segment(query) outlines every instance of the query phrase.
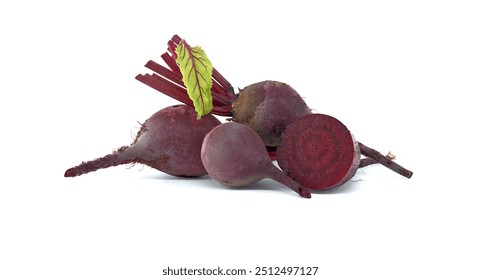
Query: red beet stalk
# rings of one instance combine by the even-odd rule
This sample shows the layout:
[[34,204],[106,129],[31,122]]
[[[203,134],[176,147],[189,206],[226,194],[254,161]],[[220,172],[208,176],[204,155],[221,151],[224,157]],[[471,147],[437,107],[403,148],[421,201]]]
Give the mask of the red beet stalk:
[[[193,106],[192,102],[189,98],[185,87],[182,80],[182,75],[176,61],[176,56],[175,49],[182,39],[175,34],[168,43],[168,51],[160,56],[162,58],[169,68],[163,66],[151,60],[146,63],[145,67],[153,71],[153,74],[140,74],[136,76],[136,79],[145,84],[187,105]],[[211,90],[213,99],[213,108],[212,113],[224,116],[232,116],[232,103],[236,97],[233,88],[229,82],[214,68],[212,75],[212,86]]]
[[407,178],[411,178],[413,174],[413,172],[401,166],[395,162],[389,156],[385,156],[383,155],[379,152],[371,148],[366,146],[358,141],[360,147],[361,153],[361,154],[365,156],[373,159],[379,163],[390,169],[395,172]]
[[[378,164],[379,162],[373,158],[367,157],[360,160],[359,168],[361,168],[369,166],[374,164]],[[390,152],[385,156],[388,158],[392,160],[396,159],[395,158],[395,155],[394,155]]]

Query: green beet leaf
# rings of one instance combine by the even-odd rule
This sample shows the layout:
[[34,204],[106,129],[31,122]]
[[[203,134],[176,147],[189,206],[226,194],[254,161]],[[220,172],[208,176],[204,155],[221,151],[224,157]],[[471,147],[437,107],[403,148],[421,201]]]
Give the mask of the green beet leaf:
[[189,97],[193,102],[198,118],[199,118],[211,112],[213,105],[211,90],[212,86],[212,72],[213,68],[212,64],[203,50],[199,46],[192,47],[185,42],[185,40],[181,40],[175,51],[177,55],[176,61],[179,66],[182,76],[183,83],[186,87]]

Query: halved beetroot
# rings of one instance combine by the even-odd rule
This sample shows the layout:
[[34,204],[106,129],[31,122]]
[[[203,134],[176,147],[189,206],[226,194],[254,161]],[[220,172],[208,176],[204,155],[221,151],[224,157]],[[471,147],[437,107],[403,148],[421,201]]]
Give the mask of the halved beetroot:
[[352,134],[343,123],[331,116],[322,114],[311,114],[299,118],[294,121],[288,126],[281,136],[280,143],[277,149],[277,160],[280,167],[284,172],[306,188],[322,190],[337,187],[343,184],[353,177],[359,166],[361,155],[360,147]]

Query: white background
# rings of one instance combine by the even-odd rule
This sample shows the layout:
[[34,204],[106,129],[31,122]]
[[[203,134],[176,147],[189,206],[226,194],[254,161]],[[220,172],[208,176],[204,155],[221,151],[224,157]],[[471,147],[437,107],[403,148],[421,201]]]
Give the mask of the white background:
[[[481,279],[481,256],[479,152],[479,101],[474,99],[481,92],[481,10],[475,1],[242,1],[201,1],[5,1],[0,4],[1,175],[0,188],[0,279],[205,279],[201,277],[165,277],[161,272],[168,267],[243,268],[254,271],[256,266],[319,266],[317,276],[253,277],[263,279]],[[135,80],[136,74],[149,72],[142,66],[150,58],[159,61],[168,41],[175,32],[192,44],[202,46],[217,69],[237,88],[266,79],[280,80],[293,86],[317,112],[333,115],[345,123],[360,141],[385,153],[392,149],[399,163],[415,172],[410,181],[380,166],[367,167],[345,186],[303,199],[273,181],[265,180],[242,190],[233,190],[216,184],[208,178],[181,180],[141,166],[111,168],[75,178],[63,178],[64,170],[83,161],[101,156],[122,145],[129,144],[140,123],[161,108],[178,103]],[[227,276],[214,279],[242,279]]]

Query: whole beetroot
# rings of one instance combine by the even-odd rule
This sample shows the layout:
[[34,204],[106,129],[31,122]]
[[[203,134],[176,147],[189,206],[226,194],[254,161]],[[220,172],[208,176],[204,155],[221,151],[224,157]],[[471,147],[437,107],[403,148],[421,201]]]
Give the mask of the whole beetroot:
[[201,154],[202,161],[209,175],[218,182],[224,185],[232,187],[243,187],[258,181],[264,178],[270,178],[287,186],[303,197],[309,198],[312,196],[308,190],[290,178],[280,170],[273,164],[265,147],[262,141],[255,131],[243,124],[233,122],[221,124],[208,133],[202,145]]
[[285,83],[269,80],[250,85],[241,90],[232,105],[232,120],[249,126],[257,132],[266,146],[277,146],[279,143],[279,139],[286,126],[299,117],[312,113],[311,112],[304,100],[292,87]]
[[74,177],[103,168],[132,163],[141,163],[168,174],[176,176],[195,177],[205,175],[206,171],[202,163],[200,156],[201,148],[204,136],[221,122],[212,115],[207,115],[198,121],[195,111],[192,107],[185,105],[167,107],[155,113],[143,123],[135,139],[131,145],[121,147],[112,153],[100,158],[91,161],[83,162],[78,166],[68,169],[65,173],[64,177]]

